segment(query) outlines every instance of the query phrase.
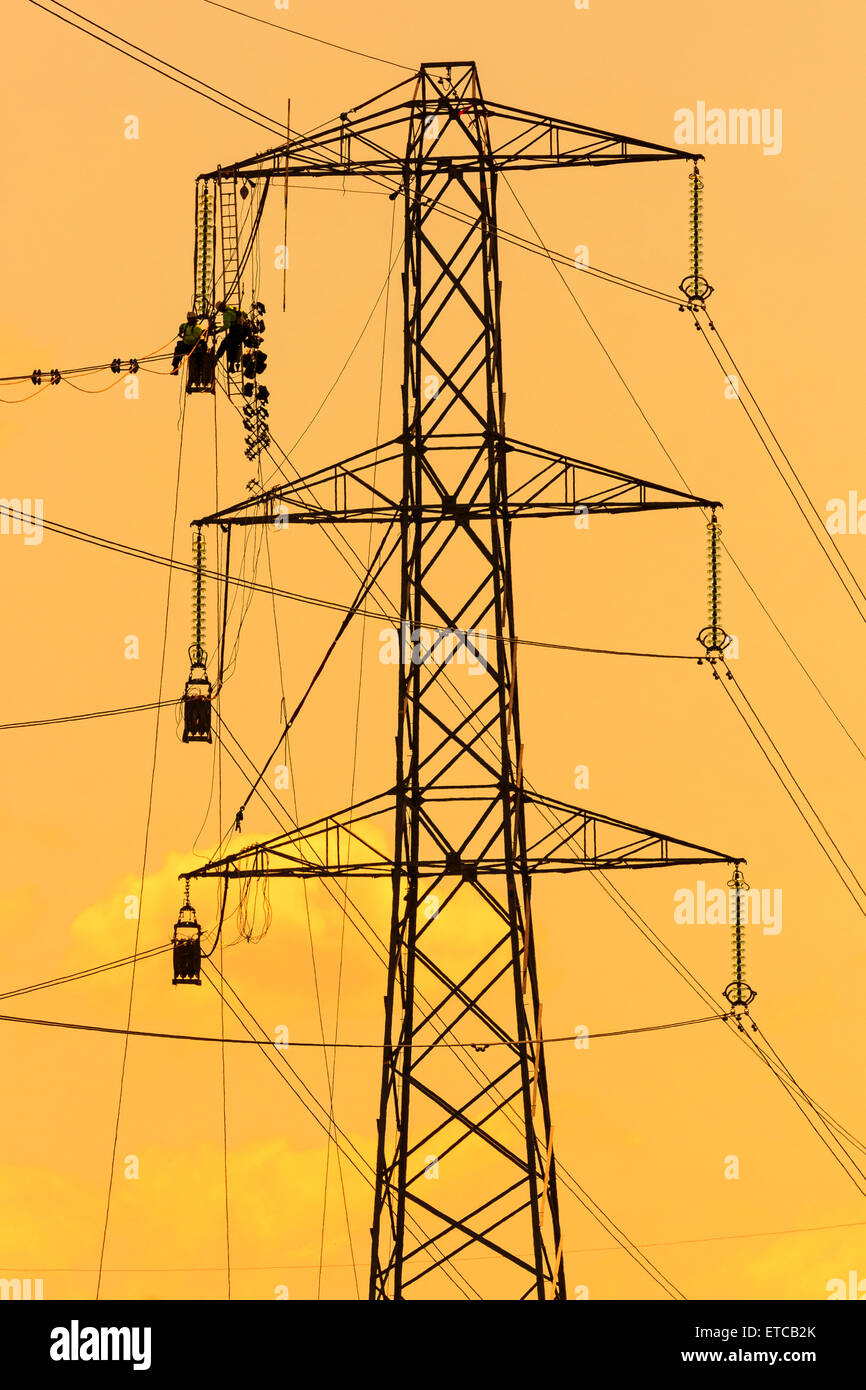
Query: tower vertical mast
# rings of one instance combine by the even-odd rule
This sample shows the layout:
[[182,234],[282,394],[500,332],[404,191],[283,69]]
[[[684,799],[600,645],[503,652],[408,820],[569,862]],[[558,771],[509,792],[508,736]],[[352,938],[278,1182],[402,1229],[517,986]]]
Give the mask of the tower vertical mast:
[[[405,229],[404,268],[405,358],[403,390],[404,488],[401,615],[403,639],[398,680],[395,858],[373,1236],[371,1297],[401,1297],[406,1276],[418,1277],[418,1258],[406,1255],[405,1213],[426,1173],[418,1164],[419,1139],[456,1127],[454,1146],[479,1139],[489,1098],[486,1085],[456,1095],[442,1088],[440,1059],[423,1036],[433,1026],[440,1043],[450,1038],[449,1012],[455,997],[478,1034],[509,1040],[507,1077],[514,1088],[509,1102],[520,1116],[519,1140],[496,1139],[504,1170],[483,1193],[482,1210],[537,1297],[552,1295],[553,1260],[540,1225],[540,1190],[547,1165],[550,1239],[555,1251],[559,1234],[554,1165],[547,1163],[550,1124],[538,1022],[538,999],[533,943],[525,938],[530,889],[521,787],[519,708],[513,658],[513,621],[496,212],[496,171],[472,65],[423,69],[409,125],[404,183]],[[455,970],[454,951],[438,955],[439,916],[419,920],[423,884],[418,869],[423,841],[431,836],[448,851],[451,871],[435,882],[437,897],[445,888],[450,912],[461,885],[476,880],[485,904],[486,941]],[[466,682],[472,698],[457,729],[449,729],[435,633],[441,646],[473,663],[477,673]],[[421,1203],[441,1221],[441,1238],[466,1240],[472,1213],[440,1211],[425,1195]],[[456,798],[471,791],[477,799],[467,839],[455,836],[445,791]],[[441,1007],[419,1021],[415,995],[419,972],[441,997]],[[506,864],[497,889],[484,882],[484,855],[490,853]],[[442,243],[442,205],[462,214],[446,250]],[[416,1088],[432,1115],[429,1130],[412,1123]],[[454,170],[446,151],[478,153],[472,171]],[[500,636],[491,649],[479,650],[486,628]],[[468,537],[472,544],[455,567],[454,549]],[[483,501],[483,517],[470,518],[470,503]],[[443,146],[439,168],[429,171],[437,143]],[[496,1016],[485,998],[495,979]],[[487,730],[482,740],[472,730],[478,722]],[[427,937],[419,964],[418,937]]]

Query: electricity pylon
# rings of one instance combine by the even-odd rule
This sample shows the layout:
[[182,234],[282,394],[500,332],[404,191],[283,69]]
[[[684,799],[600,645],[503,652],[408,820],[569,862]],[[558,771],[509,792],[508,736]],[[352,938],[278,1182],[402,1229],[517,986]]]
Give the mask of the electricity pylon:
[[[369,1297],[436,1296],[444,1265],[463,1256],[477,1292],[496,1298],[566,1298],[532,912],[534,874],[730,861],[731,856],[541,796],[524,777],[512,582],[511,535],[515,521],[570,516],[579,508],[606,514],[718,504],[510,438],[505,428],[496,201],[500,173],[695,157],[677,150],[488,102],[482,97],[474,63],[426,64],[408,83],[342,116],[338,124],[204,176],[208,180],[373,177],[402,197],[404,210],[402,429],[396,439],[202,518],[201,525],[370,524],[398,529],[400,575],[395,778],[380,796],[192,871],[194,878],[293,877],[390,877],[392,896]],[[480,1049],[493,1048],[490,1073],[458,1045],[458,1029]]]

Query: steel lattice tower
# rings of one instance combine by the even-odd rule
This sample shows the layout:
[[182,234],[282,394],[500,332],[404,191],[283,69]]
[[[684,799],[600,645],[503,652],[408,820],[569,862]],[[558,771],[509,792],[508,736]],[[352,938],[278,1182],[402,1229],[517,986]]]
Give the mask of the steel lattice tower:
[[[605,514],[719,504],[511,439],[505,425],[496,200],[500,172],[695,158],[685,152],[484,101],[473,63],[425,64],[415,79],[345,115],[337,125],[202,177],[209,180],[371,176],[397,191],[404,203],[402,430],[396,439],[200,520],[225,527],[272,524],[280,510],[294,524],[376,524],[399,528],[400,628],[395,782],[378,797],[190,872],[191,877],[285,877],[390,877],[392,898],[369,1297],[438,1296],[442,1270],[466,1252],[490,1257],[467,1265],[482,1297],[566,1298],[532,915],[532,879],[538,873],[733,861],[732,857],[541,796],[525,779],[517,678],[510,533],[516,520],[572,516],[577,505]],[[493,1050],[491,1066],[449,1045],[461,1036]]]

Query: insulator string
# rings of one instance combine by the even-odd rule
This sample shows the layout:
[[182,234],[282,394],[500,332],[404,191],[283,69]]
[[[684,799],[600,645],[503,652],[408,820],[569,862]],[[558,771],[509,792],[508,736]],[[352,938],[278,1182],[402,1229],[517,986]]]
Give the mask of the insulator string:
[[703,194],[704,184],[696,158],[689,176],[690,183],[689,204],[689,244],[690,274],[680,283],[680,289],[687,298],[687,307],[694,311],[701,307],[713,291],[703,272]]
[[721,569],[720,558],[722,529],[717,518],[716,509],[713,507],[707,527],[708,544],[707,565],[707,584],[708,624],[698,633],[698,638],[712,661],[714,657],[722,655],[726,647],[730,645],[731,639],[721,624]]
[[748,1012],[748,1006],[757,995],[746,981],[745,923],[743,919],[743,905],[749,886],[746,882],[740,864],[735,864],[732,877],[728,882],[732,910],[732,961],[734,978],[724,991],[724,996],[732,1006],[736,1017],[742,1012]]
[[206,593],[204,579],[204,573],[206,553],[206,539],[202,528],[198,527],[193,533],[192,545],[194,570],[193,585],[192,643],[190,650],[190,657],[193,665],[205,667],[207,663],[207,654],[204,646],[206,631]]

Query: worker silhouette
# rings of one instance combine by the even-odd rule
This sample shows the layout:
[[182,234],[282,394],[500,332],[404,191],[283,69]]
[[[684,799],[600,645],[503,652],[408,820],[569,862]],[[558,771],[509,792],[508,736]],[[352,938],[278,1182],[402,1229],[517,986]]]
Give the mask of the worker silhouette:
[[224,335],[216,351],[216,361],[220,359],[224,352],[227,356],[227,365],[230,372],[236,372],[240,364],[242,350],[248,329],[248,315],[239,308],[227,305],[222,301],[216,305],[217,312],[222,312]]
[[177,374],[181,361],[191,353],[200,340],[204,332],[203,327],[194,311],[188,311],[186,318],[186,322],[179,325],[177,342],[174,349],[170,374]]

